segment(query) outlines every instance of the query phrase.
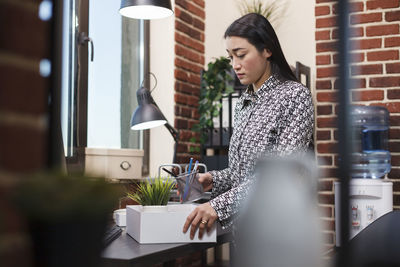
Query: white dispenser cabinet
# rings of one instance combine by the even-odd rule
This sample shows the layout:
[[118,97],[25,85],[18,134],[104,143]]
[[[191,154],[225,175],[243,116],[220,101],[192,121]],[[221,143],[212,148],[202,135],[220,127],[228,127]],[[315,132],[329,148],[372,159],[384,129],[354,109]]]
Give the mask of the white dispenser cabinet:
[[[393,183],[380,179],[350,179],[349,196],[349,200],[350,208],[349,206],[351,228],[350,229],[350,239],[351,239],[376,219],[393,210]],[[339,205],[340,197],[340,182],[334,182],[335,198],[335,219],[336,241],[336,246],[340,246],[341,242],[340,237],[340,209]]]

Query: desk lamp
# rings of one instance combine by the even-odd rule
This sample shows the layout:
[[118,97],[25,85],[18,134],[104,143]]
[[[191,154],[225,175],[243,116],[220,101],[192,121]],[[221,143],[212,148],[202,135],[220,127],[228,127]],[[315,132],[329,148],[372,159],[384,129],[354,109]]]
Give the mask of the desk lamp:
[[173,162],[174,164],[176,161],[176,157],[177,145],[179,138],[179,132],[169,124],[167,120],[158,107],[151,95],[151,92],[145,87],[141,86],[137,91],[138,106],[134,112],[132,116],[130,125],[132,130],[143,130],[152,128],[163,125],[166,127],[174,139],[175,143],[174,147]]
[[119,11],[121,15],[131,18],[138,19],[159,19],[167,17],[173,14],[170,0],[121,0],[121,7]]

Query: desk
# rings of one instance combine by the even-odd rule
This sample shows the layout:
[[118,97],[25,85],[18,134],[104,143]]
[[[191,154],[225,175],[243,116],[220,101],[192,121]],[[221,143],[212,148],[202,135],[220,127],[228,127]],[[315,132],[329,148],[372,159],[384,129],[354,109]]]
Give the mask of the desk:
[[148,266],[150,265],[170,261],[193,252],[200,251],[225,243],[232,241],[232,235],[229,229],[223,230],[218,224],[217,231],[217,243],[183,243],[161,244],[140,244],[130,236],[126,234],[125,229],[119,237],[107,246],[102,255],[102,267],[109,267]]

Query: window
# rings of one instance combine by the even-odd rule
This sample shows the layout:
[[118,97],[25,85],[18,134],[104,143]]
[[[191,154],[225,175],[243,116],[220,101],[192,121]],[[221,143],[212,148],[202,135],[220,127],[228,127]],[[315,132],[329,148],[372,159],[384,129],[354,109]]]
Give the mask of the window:
[[[92,0],[70,1],[64,0],[63,66],[62,107],[62,127],[65,155],[70,163],[82,164],[84,156],[84,147],[114,148],[127,148],[146,149],[147,132],[138,132],[130,130],[130,120],[133,110],[137,107],[136,92],[145,77],[147,65],[147,23],[142,20],[132,20],[121,16],[118,11],[120,5],[120,1],[109,1],[101,2]],[[144,158],[144,165],[148,162]]]

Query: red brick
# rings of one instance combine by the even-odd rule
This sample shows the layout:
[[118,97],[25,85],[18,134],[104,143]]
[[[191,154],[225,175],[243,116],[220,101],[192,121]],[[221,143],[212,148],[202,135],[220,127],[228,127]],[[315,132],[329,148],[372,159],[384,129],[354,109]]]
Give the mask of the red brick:
[[351,67],[351,75],[362,75],[375,74],[379,74],[383,73],[383,66],[380,64],[371,64],[367,65],[356,65]]
[[[393,183],[393,191],[395,192],[399,192],[400,190],[400,182],[398,181],[392,181]],[[396,210],[395,208],[394,210]]]
[[192,108],[189,108],[180,106],[176,106],[177,110],[175,111],[179,111],[175,113],[175,115],[188,118],[191,118],[192,114]]
[[199,74],[203,68],[198,65],[192,63],[188,61],[176,57],[175,60],[175,66],[178,67],[182,68],[188,71],[190,71],[194,73]]
[[377,106],[382,106],[387,108],[390,113],[400,113],[400,102],[392,102],[388,103],[374,103],[370,105]]
[[[398,155],[391,155],[391,162],[392,166],[400,166],[400,156]],[[399,136],[395,139],[399,139],[400,138]],[[392,138],[388,137],[391,139],[394,139]]]
[[320,28],[335,27],[336,25],[336,23],[337,17],[335,16],[331,17],[325,18],[317,18],[316,21],[316,28]]
[[336,41],[332,42],[320,42],[316,44],[316,49],[317,53],[324,52],[329,52],[333,51],[334,52],[338,51],[338,42]]
[[386,66],[386,72],[389,73],[400,73],[400,63],[387,63]]
[[393,195],[393,205],[395,206],[399,206],[400,204],[400,195]]
[[385,20],[389,22],[396,21],[400,21],[400,11],[392,11],[390,12],[385,12]]
[[372,9],[376,9],[383,8],[381,9],[394,8],[399,7],[399,0],[376,0],[372,1],[368,1],[367,4],[367,8],[368,10]]
[[380,38],[376,38],[378,39],[371,39],[353,40],[351,42],[351,47],[354,49],[364,49],[381,48],[382,44],[382,39]]
[[399,24],[389,24],[385,25],[378,25],[370,26],[366,27],[366,36],[380,36],[387,35],[398,34],[399,32]]
[[385,47],[399,47],[400,45],[400,37],[389,37],[385,38]]
[[389,151],[392,152],[400,152],[400,142],[393,141],[389,141]]
[[317,108],[317,113],[318,117],[320,115],[328,115],[332,114],[332,106],[330,105],[318,105]]
[[[350,2],[349,5],[349,12],[351,13],[363,11],[364,7],[364,3],[362,2]],[[333,14],[337,14],[338,4],[334,4],[333,7]]]
[[317,133],[317,139],[318,141],[329,140],[331,139],[331,132],[328,130],[318,130]]
[[[350,79],[350,89],[353,89],[366,88],[366,79],[362,78],[358,79]],[[339,89],[339,82],[337,78],[334,83],[334,89]]]
[[187,144],[179,143],[177,147],[177,153],[184,153],[188,152],[188,146]]
[[188,121],[185,119],[183,119],[175,118],[174,124],[177,129],[189,129],[188,125]]
[[315,40],[330,40],[330,32],[332,31],[328,30],[325,30],[321,31],[316,31],[315,34]]
[[185,33],[191,37],[196,39],[200,41],[204,41],[202,39],[202,33],[198,30],[190,27],[182,22],[178,20],[175,20],[175,29],[178,31]]
[[[317,159],[318,165],[321,166],[331,166],[332,164],[332,156],[318,156]],[[321,188],[317,189],[320,191],[321,191]]]
[[175,40],[179,43],[183,45],[193,49],[197,51],[197,52],[204,53],[205,50],[204,45],[203,43],[199,41],[188,37],[183,35],[178,32],[175,32]]
[[185,22],[192,25],[193,21],[192,15],[183,10],[178,6],[175,6],[175,17],[180,19]]
[[385,50],[387,51],[382,51],[368,52],[367,55],[367,60],[370,61],[375,61],[394,60],[398,60],[399,58],[399,51],[397,50]]
[[[318,203],[321,204],[334,204],[334,195],[332,194],[323,194],[319,193],[318,196]],[[324,168],[324,170],[328,170],[332,168]]]
[[[363,62],[365,57],[364,54],[364,52],[360,52],[362,53],[351,53],[350,56],[350,60],[352,63],[356,63]],[[333,57],[333,62],[334,64],[338,64],[338,54],[334,54]]]
[[202,57],[201,59],[201,54],[200,54],[189,49],[181,45],[177,44],[175,46],[175,52],[177,56],[181,56],[196,63],[201,63]]
[[400,177],[400,169],[394,168],[392,168],[388,175],[388,178],[393,179],[399,179]]
[[200,88],[188,83],[185,83],[178,80],[176,80],[175,85],[175,89],[178,93],[179,92],[190,94],[199,95]]
[[205,25],[204,22],[199,19],[195,18],[193,18],[193,26],[202,31],[206,30],[205,29]]
[[[349,36],[352,37],[360,37],[364,36],[364,29],[361,27],[350,27]],[[333,29],[332,32],[332,39],[337,39],[339,38],[339,34],[338,29]]]
[[378,22],[382,21],[382,13],[370,13],[366,14],[354,14],[350,16],[350,23],[353,24],[360,24],[374,22]]
[[316,64],[319,65],[329,65],[331,62],[331,56],[329,55],[317,55],[316,58]]
[[35,172],[46,167],[47,161],[47,155],[48,135],[47,131],[43,130],[34,129],[28,126],[22,126],[4,125],[0,124],[0,145],[1,149],[0,160],[0,169],[11,172]]
[[187,10],[191,12],[193,14],[203,19],[205,19],[205,13],[204,9],[197,6],[188,1],[187,4]]
[[[45,58],[50,58],[51,54],[51,40],[50,42],[51,27],[50,22],[47,22],[40,20],[36,8],[25,8],[17,4],[10,4],[0,3],[0,25],[3,25],[0,36],[0,50],[7,51],[17,54],[36,59]],[[38,3],[31,4],[36,7]]]
[[205,1],[203,0],[193,0],[197,5],[203,8],[205,8]]
[[198,107],[199,103],[199,98],[195,96],[188,96],[188,105],[194,107]]
[[390,90],[387,90],[387,95],[388,99],[400,99],[400,89],[394,89]]
[[330,14],[330,7],[328,6],[316,6],[315,9],[315,16],[319,16],[328,15]]
[[188,101],[188,96],[181,94],[175,93],[174,97],[175,103],[181,104],[185,104],[186,105]]
[[400,85],[400,77],[377,77],[373,78],[370,78],[370,87],[399,87]]
[[398,116],[390,114],[390,125],[393,126],[400,126],[400,116]]
[[318,68],[317,69],[317,78],[335,77],[337,74],[337,67],[323,67],[325,68],[320,67]]
[[332,85],[330,80],[317,80],[316,83],[316,88],[317,90],[321,90],[332,89]]
[[[396,129],[392,128],[389,131],[389,139],[392,140],[399,140],[400,138],[400,129]],[[394,162],[395,163],[394,159],[396,159],[396,158],[392,156],[391,159],[392,166]],[[400,156],[398,156],[398,159],[400,159]],[[399,165],[398,163],[397,165]]]
[[355,101],[374,101],[383,100],[384,98],[384,91],[382,90],[364,90],[360,91],[353,91],[352,94],[352,100]]
[[337,123],[337,118],[335,117],[324,118],[318,117],[317,120],[317,127],[320,128],[332,128],[336,127]]

